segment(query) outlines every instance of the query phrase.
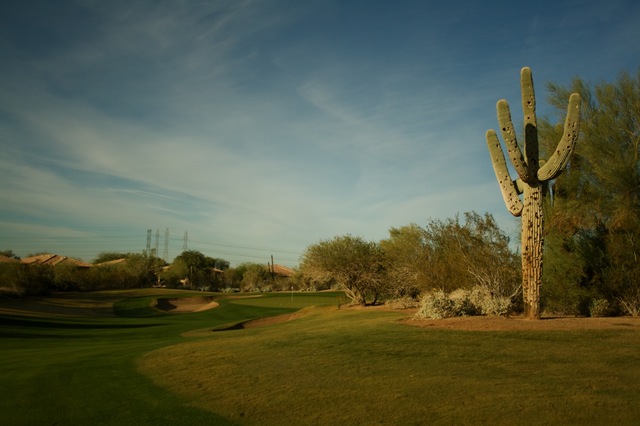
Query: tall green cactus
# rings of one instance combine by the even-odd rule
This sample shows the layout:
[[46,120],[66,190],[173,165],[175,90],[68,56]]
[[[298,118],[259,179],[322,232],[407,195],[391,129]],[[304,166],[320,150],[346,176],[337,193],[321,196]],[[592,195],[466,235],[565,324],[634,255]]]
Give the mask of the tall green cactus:
[[[518,176],[516,180],[511,179],[497,133],[493,130],[487,130],[486,138],[495,173],[507,208],[512,215],[522,217],[522,281],[525,317],[531,319],[540,319],[540,293],[543,259],[543,218],[542,199],[549,181],[558,177],[566,165],[573,150],[579,133],[580,111],[580,96],[576,92],[570,96],[563,136],[556,149],[546,163],[539,159],[539,153],[533,82],[530,68],[526,67],[521,70],[522,107],[524,114],[524,152],[519,148],[507,100],[497,101],[497,117],[509,157]],[[523,194],[523,200],[520,199],[519,194]]]

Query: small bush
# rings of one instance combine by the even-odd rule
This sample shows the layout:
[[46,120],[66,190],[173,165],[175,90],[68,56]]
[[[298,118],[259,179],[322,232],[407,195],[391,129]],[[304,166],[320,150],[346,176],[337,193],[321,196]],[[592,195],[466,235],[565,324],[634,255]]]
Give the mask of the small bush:
[[510,297],[499,296],[484,287],[476,286],[469,291],[469,298],[474,306],[479,310],[479,314],[498,316],[508,314],[512,309],[512,303]]
[[3,287],[6,294],[12,294],[20,297],[48,295],[54,287],[54,278],[53,269],[47,265],[25,265],[17,263],[3,264],[0,267],[0,287]]
[[422,319],[439,319],[458,316],[496,315],[506,315],[512,310],[512,304],[510,298],[502,296],[497,296],[487,289],[479,286],[476,286],[469,290],[463,289],[459,289],[448,294],[441,290],[427,294],[422,297],[420,308],[414,317]]
[[455,308],[455,304],[453,300],[449,298],[447,294],[442,290],[438,290],[434,292],[427,294],[422,297],[421,304],[419,309],[415,316],[416,318],[427,319],[441,319],[456,316]]
[[474,316],[479,315],[482,313],[478,306],[476,305],[471,297],[472,293],[470,290],[463,289],[459,289],[454,291],[449,294],[449,298],[454,302],[454,308],[455,316]]
[[609,302],[605,299],[593,299],[589,305],[589,315],[592,317],[599,317],[608,316],[611,310]]

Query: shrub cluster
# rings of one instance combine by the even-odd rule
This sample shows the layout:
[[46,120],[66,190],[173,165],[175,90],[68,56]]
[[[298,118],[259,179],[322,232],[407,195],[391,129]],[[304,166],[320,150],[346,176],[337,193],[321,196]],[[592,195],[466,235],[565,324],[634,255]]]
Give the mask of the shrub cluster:
[[480,286],[476,286],[470,289],[459,289],[449,293],[442,290],[438,290],[422,295],[419,311],[414,316],[420,319],[439,319],[460,316],[489,315],[506,315],[513,309],[512,300],[508,297],[497,295],[485,288]]

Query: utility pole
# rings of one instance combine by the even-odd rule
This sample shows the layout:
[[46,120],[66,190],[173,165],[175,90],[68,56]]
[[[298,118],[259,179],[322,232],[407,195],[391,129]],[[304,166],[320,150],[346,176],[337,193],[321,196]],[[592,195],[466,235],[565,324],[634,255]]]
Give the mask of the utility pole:
[[271,265],[270,269],[271,273],[272,281],[275,281],[275,272],[274,259],[272,254],[271,257]]

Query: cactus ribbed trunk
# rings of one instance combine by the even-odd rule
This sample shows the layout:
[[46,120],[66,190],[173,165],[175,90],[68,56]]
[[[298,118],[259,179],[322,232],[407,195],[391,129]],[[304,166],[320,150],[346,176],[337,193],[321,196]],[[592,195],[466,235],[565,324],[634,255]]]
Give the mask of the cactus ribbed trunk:
[[[525,317],[531,319],[539,319],[541,314],[540,297],[543,263],[543,212],[542,205],[544,190],[549,181],[557,178],[567,164],[578,137],[580,114],[580,96],[574,93],[570,96],[563,136],[549,160],[540,166],[534,88],[530,69],[526,67],[521,70],[521,87],[525,129],[524,150],[519,146],[512,122],[508,103],[504,100],[497,102],[497,116],[503,138],[507,147],[506,151],[519,178],[512,181],[506,163],[505,156],[496,132],[492,130],[487,131],[486,138],[495,174],[501,189],[505,204],[511,215],[522,217],[522,286],[525,311]],[[523,200],[519,197],[523,193]]]
[[522,212],[522,283],[525,314],[525,318],[536,319],[540,318],[540,291],[542,279],[543,257],[543,220],[542,197],[542,185],[536,186],[527,186],[524,190],[524,204]]

